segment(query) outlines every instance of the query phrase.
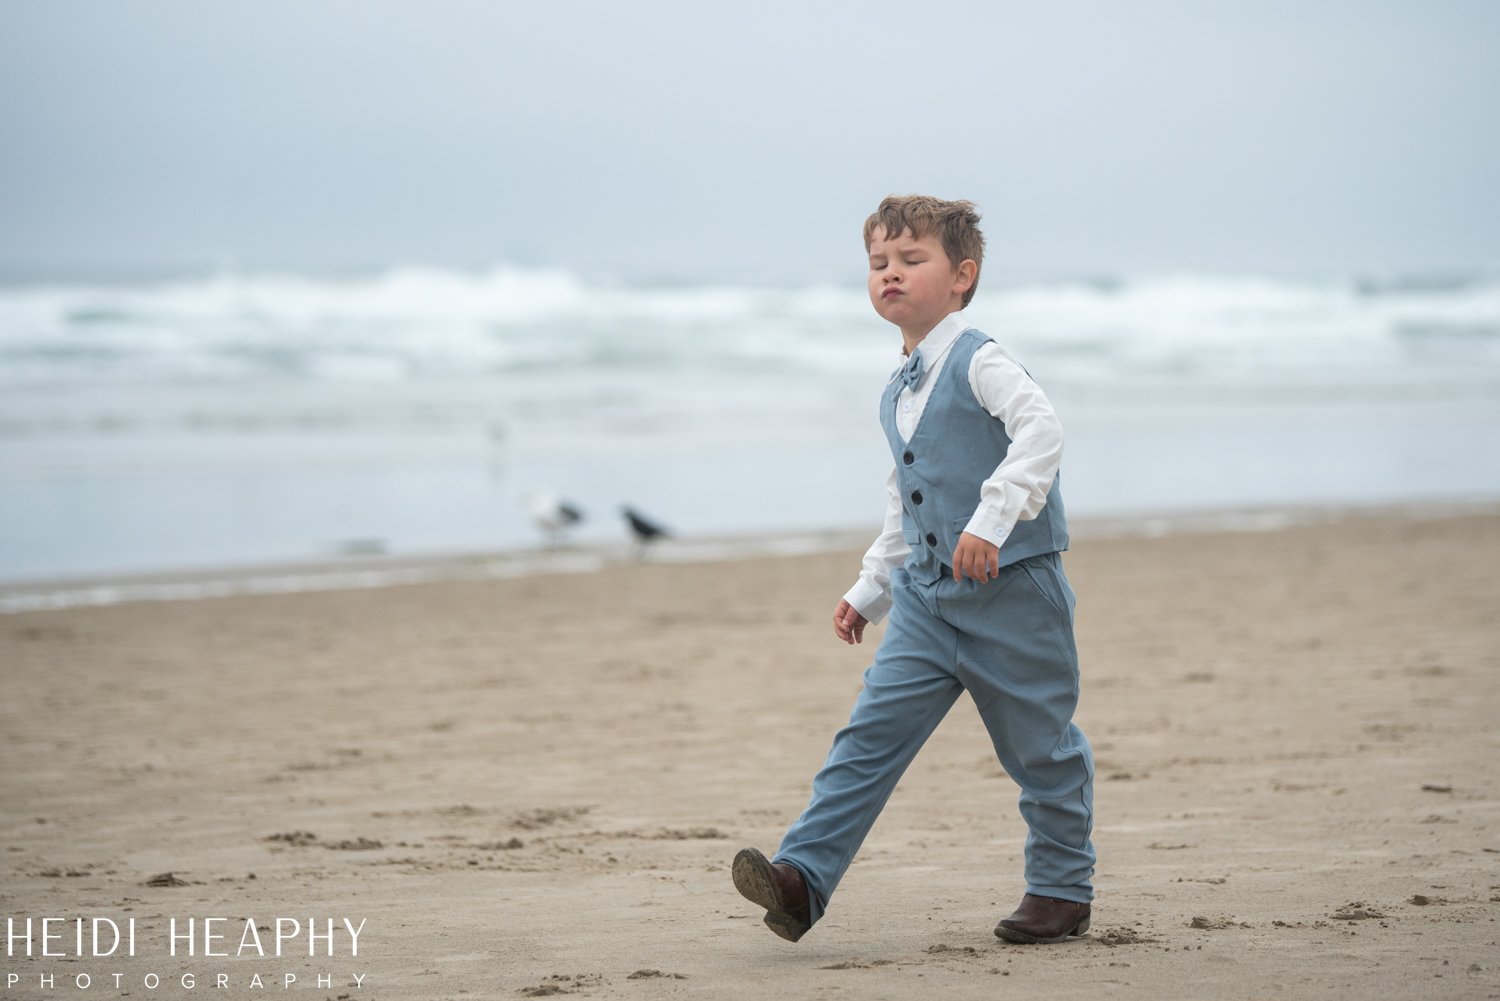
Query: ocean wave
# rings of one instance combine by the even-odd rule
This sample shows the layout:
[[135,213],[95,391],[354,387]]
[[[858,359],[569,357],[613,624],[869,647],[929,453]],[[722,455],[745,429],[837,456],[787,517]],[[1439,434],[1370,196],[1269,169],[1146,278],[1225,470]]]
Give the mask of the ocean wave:
[[[597,542],[620,527],[608,513],[624,501],[646,505],[687,537],[847,525],[879,514],[889,457],[875,421],[875,399],[898,358],[899,335],[875,316],[859,284],[847,287],[636,286],[559,271],[498,268],[475,274],[408,267],[358,279],[242,274],[152,284],[0,287],[0,579],[297,559],[350,550],[340,540],[376,540],[393,554],[522,546],[536,541],[518,495],[545,486],[597,513],[584,532]],[[1048,389],[1069,432],[1069,508],[1076,512],[1496,494],[1493,434],[1500,405],[1500,277],[1438,282],[1298,281],[1251,276],[1165,275],[1021,283],[988,278],[967,319],[1004,343]]]
[[[358,279],[331,280],[294,275],[224,273],[202,279],[118,286],[61,285],[0,288],[0,386],[206,385],[263,380],[387,384],[443,378],[574,371],[694,371],[712,377],[853,369],[863,375],[892,364],[897,342],[872,314],[861,287],[769,288],[716,285],[656,287],[589,279],[565,270],[500,267],[476,273],[408,267]],[[1084,379],[1317,374],[1362,377],[1426,367],[1495,369],[1500,363],[1500,278],[1295,280],[1248,276],[1167,275],[1143,278],[1014,284],[993,281],[968,312],[972,322],[1003,339],[1024,361],[1059,377]]]

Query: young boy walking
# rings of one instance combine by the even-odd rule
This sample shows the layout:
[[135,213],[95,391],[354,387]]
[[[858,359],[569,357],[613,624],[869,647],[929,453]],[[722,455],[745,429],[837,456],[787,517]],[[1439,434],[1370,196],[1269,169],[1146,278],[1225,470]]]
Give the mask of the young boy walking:
[[805,811],[787,832],[773,861],[751,847],[736,855],[732,872],[738,892],[766,910],[765,923],[779,936],[795,943],[820,919],[838,883],[907,766],[963,690],[971,693],[1004,768],[1021,788],[1020,810],[1029,830],[1025,848],[1026,891],[1018,909],[994,928],[1002,939],[1024,943],[1058,943],[1088,930],[1095,854],[1091,843],[1093,762],[1088,742],[1072,720],[1080,687],[1072,624],[1074,597],[1059,560],[1069,540],[1057,480],[1063,437],[1049,401],[1021,366],[962,317],[979,279],[984,243],[973,204],[923,196],[891,197],[864,223],[871,300],[878,314],[901,329],[905,358],[881,396],[880,419],[894,458],[884,530],[866,554],[858,581],[834,610],[834,634],[847,643],[861,643],[865,626],[890,614],[889,624],[847,726],[838,732]]

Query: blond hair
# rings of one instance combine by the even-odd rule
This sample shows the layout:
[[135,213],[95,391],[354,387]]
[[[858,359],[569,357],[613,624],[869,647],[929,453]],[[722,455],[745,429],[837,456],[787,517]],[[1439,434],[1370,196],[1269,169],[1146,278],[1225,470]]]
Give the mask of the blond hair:
[[961,304],[966,308],[975,293],[982,264],[985,241],[979,225],[980,216],[974,204],[966,200],[949,201],[926,195],[889,196],[883,199],[878,208],[864,223],[863,235],[865,246],[868,252],[875,229],[883,229],[888,238],[897,237],[909,230],[914,238],[919,239],[936,234],[951,264],[955,269],[964,260],[973,260],[976,265],[975,278],[963,295]]

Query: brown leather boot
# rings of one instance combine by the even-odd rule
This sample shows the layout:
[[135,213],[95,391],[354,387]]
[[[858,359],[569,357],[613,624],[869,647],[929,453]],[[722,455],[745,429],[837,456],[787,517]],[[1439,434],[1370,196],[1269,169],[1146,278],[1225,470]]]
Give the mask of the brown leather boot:
[[797,942],[811,927],[806,885],[800,871],[788,864],[771,862],[755,848],[745,848],[736,855],[732,868],[733,884],[744,897],[767,910],[764,922],[777,935],[791,942]]
[[1061,942],[1072,936],[1080,936],[1089,929],[1091,908],[1089,904],[1026,894],[1014,913],[999,922],[995,929],[996,936],[1011,942],[1030,944],[1048,944]]

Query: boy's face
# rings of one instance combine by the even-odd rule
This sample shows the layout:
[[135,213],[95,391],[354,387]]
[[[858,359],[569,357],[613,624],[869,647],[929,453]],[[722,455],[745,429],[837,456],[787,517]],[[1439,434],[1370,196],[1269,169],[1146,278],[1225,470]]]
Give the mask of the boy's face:
[[870,236],[868,287],[872,303],[878,315],[901,328],[909,346],[922,338],[948,314],[962,307],[962,295],[974,281],[976,266],[973,261],[951,263],[936,233],[918,239],[908,230],[893,237],[878,227]]

